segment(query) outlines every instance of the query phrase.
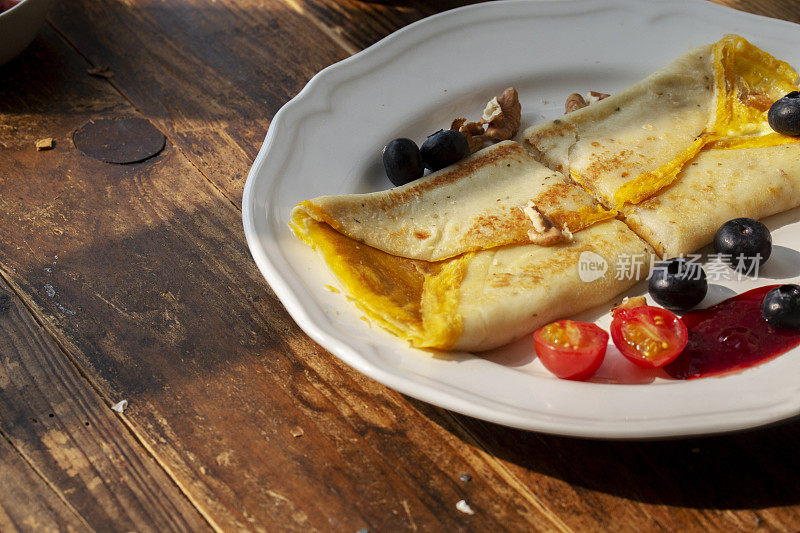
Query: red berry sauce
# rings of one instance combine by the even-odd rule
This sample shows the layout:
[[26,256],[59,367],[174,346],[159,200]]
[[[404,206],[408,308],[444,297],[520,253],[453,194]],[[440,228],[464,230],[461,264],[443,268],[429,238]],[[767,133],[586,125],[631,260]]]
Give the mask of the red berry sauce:
[[707,309],[691,311],[681,317],[688,329],[689,337],[687,345],[678,358],[663,368],[668,374],[676,379],[695,379],[745,369],[774,358],[800,345],[800,331],[774,327],[767,323],[761,315],[761,302],[768,292],[780,285],[771,285],[751,290],[721,302]]

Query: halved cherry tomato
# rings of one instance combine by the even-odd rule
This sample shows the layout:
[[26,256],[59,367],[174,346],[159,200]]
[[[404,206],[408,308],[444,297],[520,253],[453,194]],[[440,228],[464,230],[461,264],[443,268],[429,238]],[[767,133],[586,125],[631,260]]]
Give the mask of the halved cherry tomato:
[[616,310],[611,324],[611,336],[615,345],[625,357],[640,366],[648,368],[661,367],[671,362],[681,353],[688,341],[688,331],[682,320],[673,313],[663,308],[645,305],[631,308],[621,308]]
[[536,331],[533,336],[536,353],[546,368],[560,378],[574,380],[586,380],[594,374],[603,362],[610,335],[595,324],[568,320],[561,320],[547,325]]

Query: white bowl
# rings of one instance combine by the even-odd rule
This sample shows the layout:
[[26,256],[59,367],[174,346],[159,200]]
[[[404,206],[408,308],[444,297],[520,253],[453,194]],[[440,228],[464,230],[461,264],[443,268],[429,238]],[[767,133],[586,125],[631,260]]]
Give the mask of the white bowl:
[[0,64],[2,65],[15,57],[30,44],[44,24],[46,15],[52,4],[52,0],[23,0],[22,2],[0,14]]

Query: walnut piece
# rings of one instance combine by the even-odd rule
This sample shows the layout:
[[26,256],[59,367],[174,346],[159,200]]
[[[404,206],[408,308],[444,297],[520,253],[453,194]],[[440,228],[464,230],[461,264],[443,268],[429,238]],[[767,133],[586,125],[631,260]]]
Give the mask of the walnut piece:
[[644,296],[637,296],[635,297],[625,298],[618,306],[612,307],[612,314],[620,309],[632,308],[639,307],[648,305]]
[[565,114],[568,114],[579,109],[586,107],[588,104],[580,93],[571,93],[567,98],[565,102]]
[[521,105],[518,98],[518,94],[515,88],[509,87],[503,91],[500,95],[493,98],[486,105],[480,121],[476,122],[468,122],[466,118],[457,118],[452,121],[450,129],[459,131],[465,136],[468,142],[470,154],[482,149],[487,140],[499,141],[511,139],[518,131],[521,124]]
[[[499,141],[510,139],[515,136],[519,129],[521,124],[521,105],[519,101],[518,93],[514,87],[509,87],[503,91],[500,95],[487,104],[487,108],[490,112],[489,116],[490,120],[481,120],[488,125],[484,135],[490,139]],[[496,113],[494,106],[494,101],[500,109],[500,114]],[[484,116],[487,116],[485,109]]]
[[598,92],[591,90],[587,94],[586,100],[589,105],[593,103],[604,99],[610,96],[610,94]]
[[487,103],[481,117],[481,122],[485,123],[489,123],[497,117],[502,114],[502,109],[496,96]]
[[561,230],[562,233],[565,241],[568,242],[573,242],[574,240],[574,235],[569,228],[566,223],[563,223]]
[[531,221],[533,228],[528,231],[527,235],[531,243],[543,246],[548,246],[556,244],[564,240],[564,235],[560,229],[543,213],[538,209],[532,201],[528,201],[526,204],[519,207],[523,212]]
[[578,93],[573,93],[568,96],[565,102],[565,114],[567,114],[587,106],[604,99],[610,96],[610,94],[598,92],[592,90],[587,93],[585,97]]
[[478,122],[467,122],[465,118],[455,118],[449,129],[459,131],[466,137],[469,147],[469,153],[471,154],[483,148],[484,142],[484,129],[482,124]]

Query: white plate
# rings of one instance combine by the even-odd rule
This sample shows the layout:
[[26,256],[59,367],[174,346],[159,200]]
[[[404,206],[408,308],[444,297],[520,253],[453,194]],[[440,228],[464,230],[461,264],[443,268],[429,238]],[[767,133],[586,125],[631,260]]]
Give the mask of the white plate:
[[[374,191],[390,187],[380,164],[380,147],[397,136],[421,140],[458,116],[478,117],[486,101],[508,85],[517,87],[523,107],[523,127],[562,114],[565,95],[592,89],[612,93],[634,83],[695,46],[715,41],[727,33],[738,33],[782,59],[800,66],[800,33],[796,24],[749,15],[703,1],[594,0],[549,2],[511,1],[474,5],[437,15],[406,27],[359,54],[323,70],[276,115],[247,180],[243,202],[244,229],[255,262],[293,318],[310,337],[357,370],[398,391],[450,410],[506,425],[557,434],[602,438],[637,438],[675,436],[737,430],[776,421],[800,413],[800,349],[735,375],[687,381],[665,380],[636,370],[612,348],[594,383],[578,383],[556,379],[540,366],[528,338],[496,351],[487,359],[463,353],[444,360],[410,347],[379,328],[369,326],[342,294],[326,290],[325,285],[338,285],[317,255],[290,234],[286,224],[293,205],[316,195]],[[798,278],[800,235],[800,215],[797,210],[768,219],[777,248],[760,281],[733,281],[712,286],[706,305],[759,285]],[[608,327],[608,305],[582,316]]]

